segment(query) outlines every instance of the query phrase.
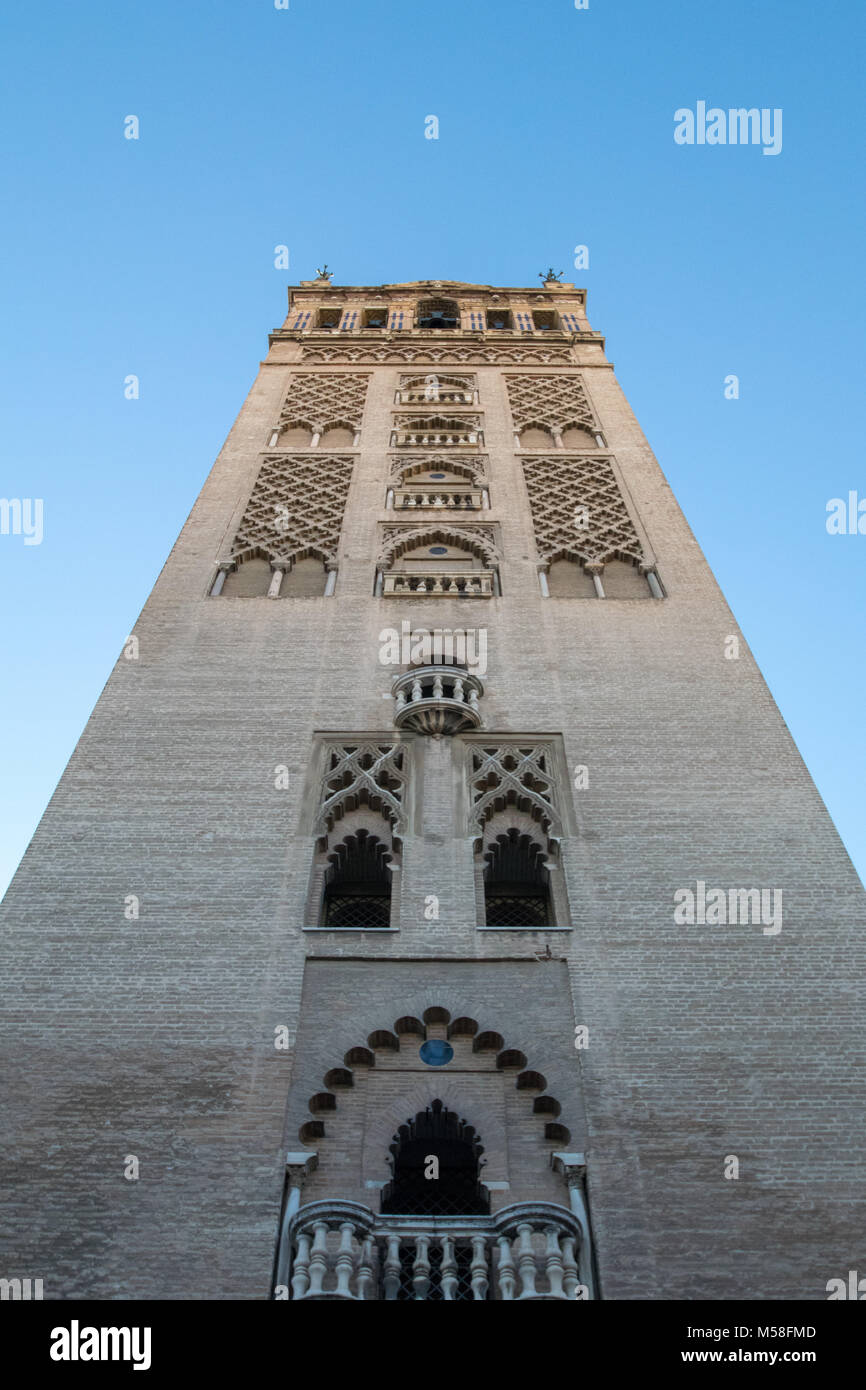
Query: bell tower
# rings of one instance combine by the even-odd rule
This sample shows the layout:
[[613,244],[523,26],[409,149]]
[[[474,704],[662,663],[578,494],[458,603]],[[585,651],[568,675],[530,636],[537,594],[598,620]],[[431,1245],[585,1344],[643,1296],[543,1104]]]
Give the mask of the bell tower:
[[550,273],[528,288],[445,281],[338,287],[326,269],[290,290],[288,314],[97,705],[9,891],[3,908],[7,1046],[22,1063],[5,1078],[12,1167],[3,1198],[5,1264],[45,1279],[45,1297],[409,1301],[825,1298],[826,1280],[855,1267],[864,1212],[860,1101],[847,1080],[863,1060],[864,897],[860,883],[733,617],[621,390],[581,290]]

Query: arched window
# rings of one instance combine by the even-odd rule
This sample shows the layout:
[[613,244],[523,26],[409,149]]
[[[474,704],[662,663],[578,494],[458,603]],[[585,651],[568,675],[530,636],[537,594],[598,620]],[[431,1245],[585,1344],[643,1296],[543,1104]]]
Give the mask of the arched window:
[[382,1214],[440,1216],[489,1215],[489,1197],[479,1180],[479,1162],[483,1149],[472,1127],[448,1110],[439,1099],[400,1128],[391,1146],[393,1158],[393,1179],[383,1191],[381,1205]]
[[238,560],[236,567],[228,572],[221,593],[227,597],[261,597],[267,595],[272,577],[272,570],[269,562],[262,554],[252,554]]
[[329,866],[325,874],[322,903],[321,926],[333,929],[386,929],[390,927],[391,907],[391,875],[388,865],[392,856],[377,836],[362,828],[345,837],[328,855]]
[[427,329],[456,329],[459,324],[459,306],[455,301],[444,299],[431,299],[419,302],[417,313],[418,328]]
[[491,842],[485,854],[484,887],[486,926],[491,927],[508,927],[537,929],[552,925],[549,878],[545,853],[539,844],[528,835],[513,828],[501,833]]

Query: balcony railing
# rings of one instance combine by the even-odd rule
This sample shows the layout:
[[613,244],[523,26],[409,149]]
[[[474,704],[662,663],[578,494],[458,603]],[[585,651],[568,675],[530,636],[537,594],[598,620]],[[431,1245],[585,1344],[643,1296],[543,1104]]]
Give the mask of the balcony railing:
[[478,702],[484,690],[481,681],[461,667],[440,664],[418,668],[395,677],[392,687],[395,702],[394,721],[397,728],[411,728],[419,732],[438,737],[480,727],[481,717]]
[[443,509],[480,510],[483,506],[483,491],[467,488],[454,487],[437,489],[405,488],[394,488],[394,509]]
[[455,388],[442,385],[426,385],[418,388],[403,388],[397,392],[397,402],[401,404],[414,405],[447,404],[460,405],[475,404],[475,392],[470,389]]
[[420,429],[394,430],[391,439],[391,447],[432,448],[477,447],[483,443],[483,432],[477,428],[459,428],[455,427],[447,430],[434,428],[429,430]]
[[383,597],[413,595],[432,597],[469,598],[488,598],[494,595],[494,576],[492,571],[450,572],[436,572],[430,573],[398,571],[385,571],[383,578]]
[[513,1204],[492,1217],[429,1217],[376,1215],[359,1202],[321,1201],[300,1208],[289,1231],[292,1251],[290,1285],[292,1300],[340,1301],[536,1301],[575,1300],[581,1287],[577,1269],[582,1229],[570,1210],[547,1202]]

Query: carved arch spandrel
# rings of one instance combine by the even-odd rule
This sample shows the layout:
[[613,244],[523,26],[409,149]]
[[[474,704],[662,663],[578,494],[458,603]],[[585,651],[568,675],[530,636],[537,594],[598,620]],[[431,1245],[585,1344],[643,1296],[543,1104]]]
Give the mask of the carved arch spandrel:
[[386,527],[382,534],[382,548],[376,562],[378,569],[389,570],[406,550],[425,544],[443,543],[470,551],[490,569],[496,569],[501,563],[492,528],[463,528],[432,520],[428,525],[402,528]]
[[[473,1091],[473,1079],[498,1074],[537,1121],[537,1144],[563,1147],[571,1141],[570,1131],[559,1120],[562,1108],[559,1100],[547,1093],[547,1081],[541,1072],[531,1069],[524,1051],[508,1046],[503,1034],[482,1027],[476,1019],[463,1014],[452,1022],[449,1011],[436,1005],[424,1011],[424,1021],[403,1014],[389,1026],[373,1027],[366,1039],[361,1039],[344,1054],[341,1066],[337,1058],[323,1077],[322,1089],[313,1093],[308,1102],[310,1115],[297,1132],[301,1143],[313,1145],[328,1137],[328,1115],[338,1117],[341,1097],[354,1088],[359,1067],[368,1073],[375,1071],[378,1053],[386,1066],[385,1059],[407,1048],[417,1048],[419,1039],[445,1036],[467,1049],[476,1058],[488,1058],[488,1065],[449,1073],[447,1067],[423,1067],[405,1073],[405,1084],[400,1095],[380,1116],[378,1124],[386,1151],[393,1139],[385,1136],[389,1129],[396,1129],[434,1099],[440,1099],[450,1110],[460,1113],[483,1137],[485,1117],[492,1128],[495,1112],[485,1116],[485,1105]],[[387,1068],[393,1090],[394,1069]],[[423,1034],[414,1030],[416,1025],[423,1027]]]

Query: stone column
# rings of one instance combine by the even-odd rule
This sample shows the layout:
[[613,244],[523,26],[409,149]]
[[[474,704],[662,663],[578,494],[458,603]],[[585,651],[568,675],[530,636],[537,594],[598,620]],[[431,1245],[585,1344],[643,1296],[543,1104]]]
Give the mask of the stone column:
[[654,567],[646,566],[641,565],[640,572],[645,575],[654,598],[660,599],[664,597],[658,577]]
[[605,599],[605,594],[602,582],[601,573],[603,569],[603,565],[599,564],[588,564],[583,567],[592,577],[596,592],[596,596],[601,599]]
[[549,598],[549,589],[547,567],[538,567],[538,576],[542,597]]
[[291,1222],[299,1209],[302,1189],[307,1176],[317,1168],[318,1156],[316,1152],[302,1152],[286,1154],[286,1182],[287,1190],[281,1224],[277,1266],[276,1285],[287,1286],[288,1281],[290,1252],[290,1242],[289,1237]]
[[578,1268],[580,1283],[586,1287],[590,1301],[596,1298],[592,1262],[592,1245],[588,1214],[585,1198],[585,1181],[586,1167],[585,1156],[581,1153],[553,1152],[551,1156],[551,1168],[565,1179],[569,1192],[571,1209],[581,1228],[581,1239],[578,1257]]
[[275,599],[279,598],[281,586],[287,566],[283,564],[278,564],[272,563],[272,576],[267,596],[268,598]]
[[332,596],[335,590],[338,565],[334,562],[330,561],[326,563],[327,578],[324,596],[328,597]]
[[271,435],[269,443],[269,447],[272,448],[276,447],[278,443],[280,433],[279,429],[274,429]]
[[210,592],[210,596],[219,596],[223,588],[227,574],[234,568],[233,562],[221,562]]

